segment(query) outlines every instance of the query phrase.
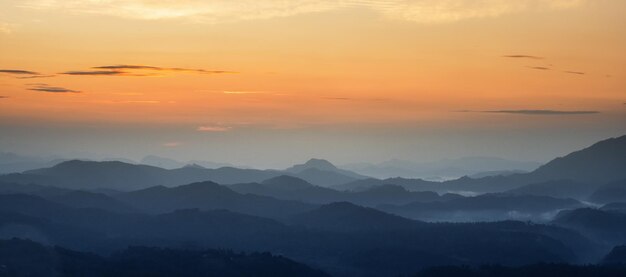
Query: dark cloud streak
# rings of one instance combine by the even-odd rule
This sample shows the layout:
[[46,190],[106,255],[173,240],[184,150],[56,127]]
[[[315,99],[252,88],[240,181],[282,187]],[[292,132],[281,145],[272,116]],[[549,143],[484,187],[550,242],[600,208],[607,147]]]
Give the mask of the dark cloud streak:
[[592,114],[596,114],[600,113],[599,111],[583,110],[571,110],[567,111],[559,110],[546,110],[541,109],[537,110],[502,110],[480,111],[486,113],[492,113],[511,114],[534,115],[573,115]]
[[193,69],[185,68],[174,68],[160,67],[144,65],[109,65],[105,66],[101,66],[93,67],[95,69],[104,69],[116,71],[123,70],[143,70],[166,71],[172,71],[193,72],[211,74],[235,73],[237,73],[233,71],[217,70]]
[[43,92],[56,93],[81,93],[81,91],[73,90],[61,87],[50,86],[46,84],[38,84],[33,87],[32,87],[27,90]]
[[583,75],[587,74],[585,72],[571,71],[562,71],[565,73],[572,74]]
[[19,75],[39,75],[41,74],[36,72],[24,70],[4,69],[0,69],[0,73],[12,74]]
[[544,59],[544,57],[535,56],[529,55],[505,55],[501,57],[509,58],[513,58],[528,59],[536,59],[534,60]]
[[535,66],[530,66],[527,68],[538,70],[551,70],[551,69],[547,67]]

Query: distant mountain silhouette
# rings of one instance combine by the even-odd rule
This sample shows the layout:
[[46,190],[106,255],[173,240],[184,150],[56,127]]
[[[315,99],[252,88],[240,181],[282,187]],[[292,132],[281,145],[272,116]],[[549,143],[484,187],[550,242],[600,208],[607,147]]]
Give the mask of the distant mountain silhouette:
[[23,172],[23,171],[52,166],[63,161],[62,159],[53,157],[44,158],[38,157],[24,156],[13,153],[7,152],[0,152],[0,174],[15,173]]
[[589,198],[589,202],[590,201],[597,203],[625,202],[626,202],[626,179],[615,181],[602,186],[593,192]]
[[559,210],[583,207],[583,204],[573,199],[561,199],[544,196],[520,195],[496,194],[485,194],[480,196],[454,198],[447,201],[427,202],[416,202],[405,205],[384,205],[378,206],[381,210],[409,218],[432,221],[490,221],[511,219],[526,220],[548,220],[551,212],[555,212]]
[[381,180],[372,179],[358,180],[350,183],[334,186],[338,189],[362,189],[366,187],[379,186],[385,184],[393,184],[403,186],[408,190],[417,191],[434,191],[440,193],[463,191],[468,191],[481,193],[490,192],[503,192],[521,187],[525,185],[557,180],[569,180],[579,183],[588,184],[593,188],[614,181],[626,179],[626,136],[616,137],[598,142],[589,147],[555,159],[529,173],[515,174],[504,176],[490,176],[476,179],[465,177],[443,182],[435,182],[418,179],[392,178]]
[[561,158],[557,158],[542,166],[530,173],[532,177],[544,180],[568,179],[584,183],[595,184],[603,184],[622,179],[626,179],[626,136],[622,136],[601,141],[587,148],[569,154]]
[[198,208],[204,210],[223,209],[250,214],[270,217],[285,216],[308,210],[315,208],[314,205],[293,201],[281,200],[270,197],[247,194],[240,194],[224,186],[208,181],[179,186],[171,188],[160,186],[150,188],[116,195],[115,197],[120,200],[139,209],[156,213],[168,212],[180,209]]
[[419,222],[415,221],[369,208],[358,206],[348,202],[339,202],[328,204],[314,210],[293,216],[289,221],[293,224],[304,226],[309,228],[330,231],[351,232],[391,230],[412,229],[423,225]]
[[528,171],[522,170],[495,170],[491,171],[486,171],[475,173],[467,176],[473,179],[475,179],[492,176],[506,176],[515,174],[519,174],[528,173]]
[[242,193],[250,193],[254,194],[274,197],[279,199],[294,200],[311,203],[326,204],[336,202],[346,201],[361,205],[370,206],[376,206],[382,204],[404,204],[418,201],[423,202],[440,201],[450,199],[456,196],[452,194],[448,194],[444,196],[440,196],[433,192],[410,192],[400,186],[392,185],[386,185],[374,187],[361,191],[339,191],[328,188],[313,185],[301,179],[290,176],[279,176],[262,182],[261,184],[255,183],[234,184],[229,186],[232,190]]
[[364,179],[368,177],[349,171],[338,168],[327,160],[319,159],[311,159],[306,162],[307,163],[295,165],[289,168],[285,169],[285,172],[289,173],[294,176],[308,181],[313,184],[327,187],[340,184],[346,183],[360,179]]
[[586,200],[593,191],[594,190],[594,186],[587,184],[566,180],[553,180],[544,182],[531,184],[507,191],[506,193],[521,195],[525,195],[548,196],[558,198],[572,198],[582,200]]
[[194,160],[183,162],[169,158],[152,155],[148,155],[143,158],[140,163],[145,165],[149,165],[158,167],[166,169],[175,169],[183,167],[187,165],[194,164],[200,166],[204,168],[215,169],[223,167],[233,167],[233,165],[226,163],[219,163],[207,161]]
[[265,180],[260,183],[270,188],[276,189],[287,190],[297,190],[310,188],[315,186],[310,183],[302,179],[296,177],[285,175],[280,176],[276,177]]
[[[153,166],[132,164],[116,161],[108,161],[102,162],[74,160],[60,163],[52,167],[26,171],[20,174],[0,175],[0,182],[10,182],[24,184],[32,183],[74,189],[98,189],[103,188],[127,191],[145,188],[158,185],[167,186],[174,186],[209,180],[222,184],[229,184],[259,182],[271,178],[287,174],[283,171],[269,170],[243,169],[231,167],[223,167],[216,169],[211,169],[200,166],[187,166],[169,170]],[[332,171],[325,171],[314,168],[309,168],[296,173],[287,173],[314,184],[328,186],[357,180],[342,174],[342,170]]]
[[581,208],[583,209],[568,210],[560,212],[552,223],[576,230],[585,235],[610,244],[626,244],[626,214],[621,212],[588,208]]
[[429,162],[413,162],[395,159],[377,164],[362,163],[346,165],[344,167],[357,173],[378,178],[392,178],[396,177],[407,178],[420,178],[435,181],[444,181],[450,179],[455,179],[467,175],[481,174],[487,172],[492,172],[487,175],[499,175],[513,171],[530,171],[535,169],[542,164],[535,162],[528,162],[514,161],[493,157],[464,157],[456,159],[447,159],[439,161]]
[[62,195],[67,193],[72,192],[72,190],[59,188],[50,186],[45,186],[34,184],[28,183],[30,184],[9,183],[5,182],[0,182],[0,194],[26,194],[35,195],[43,197],[48,197]]
[[112,212],[129,213],[135,213],[140,211],[125,203],[104,194],[84,191],[72,191],[67,193],[53,196],[45,197],[46,199],[68,206],[78,208],[94,208]]

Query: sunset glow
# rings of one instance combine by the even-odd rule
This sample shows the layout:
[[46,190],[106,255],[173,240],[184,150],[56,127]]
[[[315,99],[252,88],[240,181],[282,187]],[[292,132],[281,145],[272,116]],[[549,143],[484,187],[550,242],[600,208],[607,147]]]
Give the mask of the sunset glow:
[[[102,1],[9,0],[0,2],[0,147],[53,154],[49,147],[68,149],[70,135],[89,138],[70,149],[136,157],[150,151],[176,157],[213,156],[228,162],[253,163],[252,158],[286,147],[303,148],[335,142],[346,151],[325,150],[336,160],[348,162],[358,159],[380,160],[397,157],[416,160],[472,154],[471,147],[490,148],[478,133],[487,132],[503,139],[513,134],[538,134],[516,148],[495,145],[496,155],[511,156],[538,140],[559,139],[555,134],[581,134],[573,144],[584,145],[599,138],[622,133],[626,127],[626,2],[615,0],[587,1],[583,0],[381,1],[195,1],[106,0]],[[427,149],[447,149],[444,145],[418,142],[424,137],[450,139],[460,133],[470,134],[464,147],[435,155]],[[353,153],[380,146],[380,138],[392,133],[398,135],[383,157],[376,151]],[[525,153],[521,159],[540,160],[568,151],[554,147],[549,154],[540,149]],[[314,155],[310,150],[276,158],[279,165]],[[31,136],[51,127],[51,137]],[[227,155],[228,151],[247,153],[236,158]],[[304,142],[300,134],[317,134]],[[140,141],[147,144],[140,149],[131,146]]]

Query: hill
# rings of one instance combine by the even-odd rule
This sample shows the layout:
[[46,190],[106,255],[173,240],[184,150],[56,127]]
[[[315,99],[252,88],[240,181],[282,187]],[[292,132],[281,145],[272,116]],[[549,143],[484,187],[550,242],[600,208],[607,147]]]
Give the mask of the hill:
[[344,232],[379,231],[384,231],[408,229],[412,229],[421,226],[419,222],[383,212],[370,208],[363,207],[352,204],[348,202],[338,202],[336,203],[328,204],[314,210],[292,216],[289,221],[290,223],[314,229]]

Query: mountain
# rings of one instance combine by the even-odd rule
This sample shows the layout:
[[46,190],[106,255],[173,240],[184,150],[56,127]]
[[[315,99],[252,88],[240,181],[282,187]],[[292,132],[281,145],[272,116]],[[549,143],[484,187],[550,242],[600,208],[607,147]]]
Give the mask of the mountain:
[[58,163],[63,161],[62,159],[53,157],[43,158],[40,157],[24,156],[13,153],[7,152],[0,152],[0,174],[16,173],[21,172],[28,170],[39,168],[52,166]]
[[214,162],[197,160],[193,160],[186,162],[182,162],[174,159],[152,155],[148,155],[143,158],[140,163],[142,164],[149,165],[166,169],[175,169],[183,167],[190,164],[195,165],[202,166],[200,167],[206,168],[215,169],[223,167],[233,167],[233,165],[226,163],[218,163]]
[[279,172],[248,169],[242,169],[225,167],[217,169],[208,169],[200,167],[185,167],[169,170],[153,166],[132,164],[116,161],[99,162],[91,161],[72,160],[58,164],[52,167],[27,171],[21,174],[11,174],[0,176],[0,181],[26,184],[31,183],[75,189],[98,189],[102,188],[127,191],[160,185],[165,186],[173,186],[187,184],[194,182],[210,180],[226,184],[233,183],[252,182],[266,179],[279,175]]
[[515,174],[519,174],[528,173],[528,171],[520,170],[495,170],[491,171],[488,171],[480,172],[469,175],[467,176],[473,179],[475,179],[492,176],[506,176]]
[[172,159],[153,155],[148,155],[143,158],[140,162],[141,164],[153,166],[162,168],[167,169],[174,169],[179,168],[185,166],[185,163]]
[[308,182],[302,179],[287,175],[283,175],[265,180],[261,184],[269,188],[275,189],[286,190],[298,190],[311,188],[315,186]]
[[237,192],[242,193],[248,193],[273,197],[286,200],[293,200],[310,203],[325,204],[344,201],[366,206],[375,206],[383,204],[405,204],[418,201],[422,202],[441,201],[461,196],[450,194],[441,196],[433,192],[414,192],[408,191],[401,186],[393,185],[385,185],[373,187],[362,191],[339,191],[332,189],[313,185],[301,179],[290,176],[284,175],[258,183],[248,183],[229,185],[228,187]]
[[311,159],[303,164],[298,164],[284,170],[284,172],[288,173],[293,176],[306,180],[311,183],[317,185],[328,187],[335,185],[351,182],[360,179],[364,179],[368,177],[349,171],[338,168],[334,165],[326,160],[320,159]]
[[558,198],[572,198],[580,200],[586,200],[589,195],[593,192],[594,186],[587,184],[566,180],[553,180],[544,182],[531,184],[507,191],[506,193],[520,195],[525,195],[548,196]]
[[626,202],[626,179],[622,179],[617,181],[611,182],[598,188],[598,189],[593,192],[589,198],[589,201],[596,203]]
[[[293,219],[305,213],[302,223],[325,228],[306,228],[301,225],[288,226],[274,220],[223,210],[204,211],[196,209],[180,210],[158,215],[116,213],[94,209],[71,208],[39,197],[18,195],[0,195],[0,236],[4,238],[25,237],[51,244],[112,257],[130,245],[198,250],[203,248],[230,249],[237,251],[270,251],[324,270],[336,276],[394,276],[411,274],[424,267],[446,264],[464,264],[474,266],[487,263],[493,264],[518,265],[540,262],[579,262],[580,256],[589,253],[586,239],[570,231],[558,227],[518,222],[455,224],[433,224],[416,222],[347,203],[331,204],[313,213],[297,212]],[[166,251],[159,256],[169,257]],[[155,195],[162,189],[155,187]],[[193,259],[180,261],[194,263]]]
[[223,167],[215,169],[211,169],[200,166],[185,166],[174,169],[165,169],[155,166],[132,164],[116,161],[106,161],[102,162],[73,160],[60,163],[51,167],[32,170],[19,173],[0,175],[0,182],[10,182],[24,184],[35,184],[53,186],[64,188],[89,190],[102,188],[127,191],[145,188],[153,186],[174,186],[203,181],[211,181],[223,184],[230,184],[260,182],[264,180],[286,174],[303,179],[313,184],[327,186],[356,180],[355,178],[343,175],[341,170],[331,171],[325,171],[313,167],[304,169],[296,173],[291,173],[274,170],[267,170],[245,169],[230,167]]
[[530,173],[533,178],[538,179],[547,180],[568,179],[579,182],[591,184],[603,184],[622,179],[626,179],[626,136],[616,137],[598,142],[589,147],[569,154],[561,158],[557,158],[542,166]]
[[295,201],[280,200],[270,197],[251,194],[240,194],[226,187],[210,181],[204,181],[170,188],[161,186],[157,186],[141,190],[116,195],[115,197],[120,200],[139,209],[156,213],[169,212],[180,209],[186,209],[195,208],[203,210],[223,209],[227,209],[232,211],[275,218],[289,215],[312,209],[316,206]]
[[626,244],[626,213],[622,213],[618,211],[603,210],[588,208],[580,208],[582,209],[568,210],[560,212],[553,221],[554,224],[579,231],[582,234],[603,242],[610,244]]
[[583,207],[583,204],[573,199],[561,199],[544,196],[518,195],[498,194],[484,194],[473,197],[467,197],[453,198],[447,201],[425,202],[416,202],[404,205],[382,205],[377,207],[383,211],[414,219],[429,221],[447,221],[460,222],[510,220],[523,220],[546,221],[551,219],[552,215],[560,210]]
[[8,240],[0,240],[0,260],[3,264],[0,268],[0,276],[153,276],[301,276],[311,277],[329,275],[281,256],[275,256],[269,253],[236,253],[232,251],[207,249],[201,250],[166,249],[153,247],[131,247],[117,252],[109,257],[105,257],[83,252],[74,251],[59,247],[44,246],[30,240],[12,239]]
[[296,225],[304,226],[308,228],[330,231],[347,232],[378,231],[384,231],[410,229],[416,228],[422,225],[420,222],[415,221],[390,214],[374,209],[355,205],[348,202],[337,202],[322,206],[314,210],[295,215],[290,218],[289,222]]
[[528,162],[514,161],[493,157],[465,157],[456,159],[448,159],[432,162],[414,162],[395,159],[377,164],[371,164],[365,163],[346,165],[344,167],[357,173],[382,179],[398,177],[407,178],[419,178],[431,180],[440,180],[455,179],[467,175],[479,174],[490,171],[494,174],[498,174],[507,173],[511,171],[528,171],[536,169],[540,164],[536,162]]
[[401,186],[407,190],[412,191],[437,191],[439,192],[442,187],[442,183],[438,182],[428,181],[420,179],[411,179],[401,178],[391,178],[380,180],[381,179],[370,178],[359,180],[354,181],[346,183],[333,186],[331,187],[338,190],[357,191],[362,191],[370,189],[376,187],[386,185],[396,185]]
[[50,186],[46,186],[34,184],[24,184],[14,183],[0,182],[0,194],[26,194],[35,195],[43,197],[48,197],[60,195],[65,194],[71,192],[71,190],[54,187]]
[[467,192],[480,193],[509,191],[526,185],[558,180],[569,180],[576,183],[587,184],[592,188],[611,182],[626,179],[626,135],[621,137],[604,140],[596,143],[591,146],[581,150],[553,160],[531,172],[518,174],[491,176],[476,179],[464,176],[458,179],[441,182],[426,181],[421,179],[391,178],[381,180],[373,179],[358,180],[350,183],[334,186],[338,189],[362,189],[366,187],[379,186],[385,184],[392,184],[399,185],[411,191],[432,191],[440,193],[453,192]]
[[626,264],[626,245],[621,245],[613,248],[606,256],[602,261],[603,264]]
[[46,197],[44,198],[64,205],[76,208],[93,208],[108,211],[122,213],[135,213],[139,211],[131,206],[104,194],[84,191],[72,191],[68,193]]
[[415,202],[427,202],[444,201],[461,197],[463,196],[452,194],[445,194],[441,196],[435,192],[429,191],[420,191],[418,192],[406,190],[404,187],[396,185],[382,185],[367,189],[367,190],[352,192],[344,192],[346,200],[360,205],[371,206],[377,206],[383,204],[393,204],[400,205]]

